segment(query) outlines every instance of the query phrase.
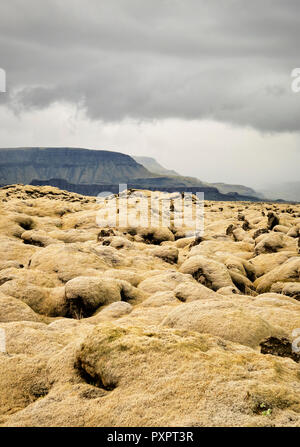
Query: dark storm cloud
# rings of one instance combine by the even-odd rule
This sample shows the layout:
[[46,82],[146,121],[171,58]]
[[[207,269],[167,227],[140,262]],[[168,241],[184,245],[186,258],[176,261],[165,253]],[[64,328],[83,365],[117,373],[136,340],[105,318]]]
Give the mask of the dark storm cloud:
[[140,119],[153,119],[176,117],[191,119],[210,118],[269,131],[299,131],[300,96],[291,91],[291,69],[300,66],[299,48],[300,38],[300,2],[296,0],[242,0],[201,0],[63,0],[25,1],[3,0],[0,7],[0,66],[7,70],[9,94],[5,98],[17,112],[31,108],[44,108],[56,101],[67,101],[85,107],[90,118],[114,121],[129,117]]

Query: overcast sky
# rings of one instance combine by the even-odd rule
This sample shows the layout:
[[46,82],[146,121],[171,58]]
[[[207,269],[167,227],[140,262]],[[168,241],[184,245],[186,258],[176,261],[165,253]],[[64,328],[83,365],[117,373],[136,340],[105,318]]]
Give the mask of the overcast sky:
[[291,90],[291,71],[300,65],[300,0],[294,0],[42,0],[0,0],[0,67],[7,71],[7,94],[0,93],[0,146],[70,146],[112,150],[138,155],[153,156],[164,165],[186,175],[196,176],[203,180],[245,184],[256,187],[265,183],[298,179],[300,162],[300,94]]

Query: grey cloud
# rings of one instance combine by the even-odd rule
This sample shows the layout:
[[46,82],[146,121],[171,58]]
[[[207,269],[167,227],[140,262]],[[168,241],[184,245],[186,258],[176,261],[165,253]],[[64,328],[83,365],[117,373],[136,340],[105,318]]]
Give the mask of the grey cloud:
[[291,91],[291,70],[299,65],[298,43],[300,39],[300,4],[298,0],[267,0],[263,1],[218,0],[113,0],[100,2],[95,0],[35,1],[4,0],[0,7],[0,66],[7,69],[9,94],[5,97],[9,105],[18,111],[30,108],[42,109],[57,101],[67,101],[85,108],[89,118],[116,121],[129,117],[146,120],[173,117],[189,119],[210,118],[239,125],[251,126],[264,131],[299,131],[300,96]]

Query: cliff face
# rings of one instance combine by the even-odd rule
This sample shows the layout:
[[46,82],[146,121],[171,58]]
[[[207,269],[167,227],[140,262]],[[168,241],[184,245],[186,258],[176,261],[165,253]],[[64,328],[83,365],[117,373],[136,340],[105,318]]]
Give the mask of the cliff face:
[[29,184],[33,179],[46,180],[53,178],[61,178],[71,183],[80,184],[98,184],[120,182],[124,182],[134,178],[149,177],[154,176],[145,168],[139,164],[129,156],[122,153],[107,151],[65,148],[20,148],[16,149],[0,149],[0,184],[13,184],[18,183]]

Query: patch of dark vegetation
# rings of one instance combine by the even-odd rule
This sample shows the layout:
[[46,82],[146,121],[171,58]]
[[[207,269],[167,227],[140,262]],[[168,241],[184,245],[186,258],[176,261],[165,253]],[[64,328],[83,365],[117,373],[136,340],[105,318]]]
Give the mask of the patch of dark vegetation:
[[273,212],[269,212],[268,215],[268,229],[271,230],[277,225],[279,224],[279,220],[277,216]]
[[174,237],[175,241],[180,240],[178,239],[186,238],[186,232],[184,230],[175,228],[173,227],[169,227],[170,231],[174,234]]
[[130,301],[130,298],[128,297],[123,289],[122,288],[120,292],[121,300],[122,301],[126,302]]
[[195,246],[199,245],[203,240],[203,238],[199,236],[197,236],[194,241],[191,242],[189,246],[190,249]]
[[84,368],[82,363],[80,359],[77,359],[75,363],[74,362],[74,367],[77,371],[81,379],[86,383],[94,387],[99,388],[106,391],[111,391],[115,389],[117,385],[118,384],[116,384],[112,382],[105,385],[104,384],[101,378],[101,377],[94,375],[88,373]]
[[20,227],[27,231],[33,229],[33,221],[30,219],[26,219],[22,220],[19,220],[18,223]]
[[186,302],[186,298],[181,295],[181,294],[177,292],[175,295],[175,296],[178,300],[182,302]]
[[282,410],[290,407],[292,402],[288,399],[283,398],[280,396],[273,396],[271,399],[260,395],[252,394],[251,392],[247,391],[245,398],[244,397],[245,401],[249,401],[250,407],[253,413],[257,415],[268,416],[272,415],[274,409],[280,409]]
[[237,228],[234,224],[230,224],[227,228],[226,231],[226,235],[230,236],[231,235],[232,235],[234,230]]
[[248,221],[248,220],[245,219],[242,225],[242,229],[245,231],[248,231],[250,229],[250,225]]
[[160,245],[160,241],[158,241],[154,238],[154,234],[153,232],[149,232],[143,235],[143,239],[146,244],[156,245]]
[[0,280],[0,286],[1,286],[7,282],[12,280],[14,279],[13,276],[4,276],[6,277],[2,277]]
[[104,238],[108,237],[115,236],[115,233],[113,229],[111,228],[105,228],[101,229],[97,236],[97,240],[98,242],[103,240]]
[[89,400],[94,399],[100,398],[106,396],[107,393],[106,390],[94,387],[95,386],[87,386],[87,389],[83,390],[79,395],[80,398]]
[[50,389],[48,388],[50,387],[45,384],[41,383],[36,383],[32,385],[29,391],[30,391],[30,395],[31,395],[37,399],[43,397],[44,397],[48,394]]
[[284,338],[269,337],[260,344],[262,354],[270,354],[275,356],[286,357],[290,358],[296,362],[300,362],[300,354],[293,351],[291,342],[288,339]]
[[193,278],[198,282],[203,285],[213,290],[214,290],[213,287],[212,282],[209,280],[207,278],[204,274],[202,269],[200,268],[192,274]]
[[260,415],[268,416],[272,414],[272,406],[268,404],[263,402],[260,402],[253,406],[253,413]]
[[127,233],[131,236],[133,236],[137,235],[137,229],[133,227],[132,228],[128,228]]
[[253,239],[255,239],[261,235],[262,234],[269,233],[269,230],[266,228],[261,228],[259,229],[254,232]]
[[40,241],[31,239],[27,239],[25,240],[24,238],[23,243],[26,244],[40,247],[44,247],[45,245]]
[[241,281],[240,281],[235,277],[231,276],[232,281],[234,284],[239,290],[242,294],[247,294],[246,291],[247,289],[248,291],[248,289],[245,284]]
[[66,313],[66,318],[71,318],[81,320],[79,319],[87,318],[93,315],[95,311],[95,307],[90,307],[85,305],[83,300],[79,297],[75,298],[77,299],[69,299],[68,302],[68,310]]

